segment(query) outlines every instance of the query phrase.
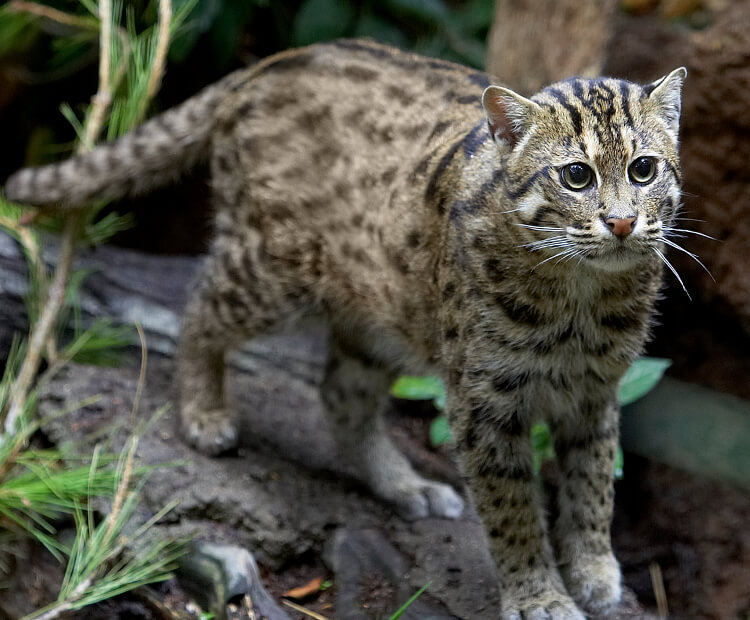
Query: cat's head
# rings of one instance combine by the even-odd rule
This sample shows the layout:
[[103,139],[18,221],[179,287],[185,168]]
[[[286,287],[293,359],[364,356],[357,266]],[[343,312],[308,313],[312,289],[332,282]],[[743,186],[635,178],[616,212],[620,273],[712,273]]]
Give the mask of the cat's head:
[[484,91],[483,102],[493,138],[507,155],[505,190],[516,206],[513,216],[526,233],[527,249],[538,253],[540,260],[556,261],[575,260],[610,271],[626,270],[638,261],[661,252],[665,238],[672,226],[681,195],[681,178],[678,153],[678,135],[682,85],[687,70],[678,68],[662,79],[644,86],[616,79],[571,79],[553,84],[527,99],[506,88],[491,85]]

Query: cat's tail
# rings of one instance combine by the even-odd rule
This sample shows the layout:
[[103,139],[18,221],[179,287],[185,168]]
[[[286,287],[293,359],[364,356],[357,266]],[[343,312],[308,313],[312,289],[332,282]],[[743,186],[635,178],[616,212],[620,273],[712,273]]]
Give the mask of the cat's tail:
[[13,174],[7,181],[3,191],[9,201],[38,206],[77,207],[102,199],[113,199],[165,184],[207,157],[208,145],[216,122],[215,107],[225,95],[228,80],[223,80],[199,93],[178,106],[155,117],[118,139],[98,146],[92,150],[56,164],[22,169]]

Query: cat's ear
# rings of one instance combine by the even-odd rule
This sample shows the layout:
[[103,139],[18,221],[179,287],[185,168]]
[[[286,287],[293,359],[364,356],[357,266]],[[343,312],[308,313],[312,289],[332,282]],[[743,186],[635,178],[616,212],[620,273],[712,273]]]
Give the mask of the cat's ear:
[[493,85],[486,88],[482,97],[482,102],[489,124],[490,131],[495,141],[505,143],[513,147],[529,127],[533,115],[538,108],[537,104],[506,88]]
[[670,130],[676,138],[679,128],[679,121],[681,110],[681,94],[684,81],[687,75],[687,71],[683,66],[674,70],[668,75],[645,87],[649,99],[653,104],[657,113],[666,121]]

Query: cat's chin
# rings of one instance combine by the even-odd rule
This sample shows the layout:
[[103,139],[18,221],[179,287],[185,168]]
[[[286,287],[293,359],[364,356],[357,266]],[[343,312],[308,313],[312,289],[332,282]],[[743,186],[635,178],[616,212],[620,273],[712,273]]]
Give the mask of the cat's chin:
[[594,256],[585,257],[583,263],[592,268],[609,273],[614,273],[632,270],[633,268],[643,264],[648,255],[630,251],[616,251]]

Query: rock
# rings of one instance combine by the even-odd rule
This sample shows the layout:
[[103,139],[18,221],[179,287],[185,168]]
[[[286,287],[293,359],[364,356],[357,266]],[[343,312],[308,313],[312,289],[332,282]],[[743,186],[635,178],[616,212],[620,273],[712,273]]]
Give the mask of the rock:
[[262,618],[269,620],[291,620],[288,614],[279,607],[263,586],[257,564],[251,553],[241,547],[203,542],[198,542],[193,545],[189,554],[180,560],[180,568],[178,574],[183,584],[191,584],[188,591],[197,598],[204,609],[212,610],[219,620],[225,620],[227,606],[232,599],[248,596],[255,612]]

